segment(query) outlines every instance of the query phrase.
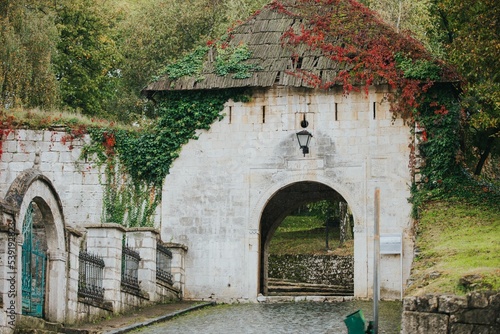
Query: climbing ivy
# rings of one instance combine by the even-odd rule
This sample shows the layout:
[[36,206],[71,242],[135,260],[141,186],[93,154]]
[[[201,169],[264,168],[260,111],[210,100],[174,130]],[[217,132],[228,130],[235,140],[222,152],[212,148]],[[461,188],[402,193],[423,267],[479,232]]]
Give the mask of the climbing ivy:
[[398,52],[395,56],[396,67],[403,72],[403,76],[408,79],[427,80],[437,81],[441,78],[441,74],[442,70],[440,66],[434,62],[430,61],[426,59],[418,59],[414,60]]
[[419,150],[421,155],[425,162],[420,171],[423,178],[424,184],[427,188],[434,187],[445,181],[448,176],[457,175],[460,159],[461,161],[459,144],[460,132],[460,106],[456,97],[456,93],[450,85],[435,85],[425,94],[425,98],[416,112],[415,119],[419,127],[423,129],[420,138]]
[[215,74],[219,76],[225,76],[232,73],[234,79],[242,79],[251,77],[251,71],[261,70],[258,65],[247,63],[246,60],[250,59],[252,53],[246,44],[241,44],[237,46],[230,46],[227,40],[231,39],[230,35],[226,35],[217,41],[209,41],[206,46],[200,46],[177,62],[167,65],[163,71],[152,79],[157,80],[165,74],[171,80],[175,80],[185,76],[194,77],[198,82],[204,79],[201,75],[204,63],[211,48],[213,48],[215,55]]
[[[179,155],[182,146],[192,139],[197,139],[196,130],[208,130],[214,121],[223,117],[222,112],[225,103],[230,97],[237,101],[246,100],[240,89],[219,91],[180,92],[169,91],[158,94],[154,97],[158,102],[155,107],[155,114],[159,116],[147,128],[140,132],[118,130],[111,128],[94,128],[89,130],[93,142],[84,149],[84,155],[95,155],[100,165],[105,167],[106,187],[104,194],[103,217],[104,221],[122,223],[128,226],[153,226],[155,210],[160,202],[163,182],[173,162]],[[215,73],[221,77],[233,73],[233,78],[240,79],[249,77],[252,70],[258,70],[258,66],[244,62],[250,58],[251,53],[246,45],[242,44],[231,48],[226,41],[230,35],[220,40],[198,48],[175,63],[167,65],[156,79],[165,74],[172,81],[188,75],[202,81],[201,74],[204,62],[211,47],[215,47]]]
[[193,76],[198,77],[201,72],[203,66],[203,62],[209,49],[208,45],[197,48],[193,51],[177,62],[167,65],[163,71],[161,72],[159,76],[154,78],[154,79],[158,80],[161,76],[166,74],[171,80],[175,80],[184,76]]
[[319,73],[302,69],[288,70],[287,74],[297,76],[311,87],[327,89],[340,85],[346,95],[354,91],[368,91],[369,87],[375,83],[386,83],[389,88],[388,97],[394,117],[402,118],[412,129],[416,125],[423,130],[418,147],[413,144],[410,159],[410,168],[414,171],[416,160],[415,152],[419,151],[425,161],[419,171],[422,176],[422,182],[413,186],[413,196],[411,200],[417,204],[430,194],[444,196],[454,196],[459,190],[467,194],[472,194],[472,189],[484,189],[477,198],[484,198],[483,194],[491,194],[490,187],[479,187],[467,177],[468,173],[463,173],[462,160],[459,144],[462,123],[464,119],[453,82],[459,82],[460,78],[453,68],[432,56],[420,43],[409,36],[398,33],[384,23],[375,13],[354,0],[298,0],[292,3],[276,0],[267,6],[272,10],[292,18],[301,17],[303,22],[292,26],[282,35],[281,44],[299,55],[304,53],[304,48],[316,52],[320,51],[323,56],[340,65],[337,75],[329,81]]
[[213,122],[223,118],[222,112],[225,103],[231,98],[237,101],[245,100],[245,96],[241,90],[226,90],[224,91],[182,92],[165,92],[158,97],[159,102],[156,106],[158,117],[149,127],[140,132],[110,128],[90,128],[91,144],[86,146],[83,153],[85,157],[94,156],[100,165],[105,168],[105,186],[103,212],[103,219],[108,222],[120,223],[129,226],[153,226],[155,211],[161,200],[161,192],[164,180],[173,162],[179,155],[182,146],[192,139],[197,139],[197,130],[208,130]]
[[223,44],[216,49],[218,50],[215,64],[216,68],[216,74],[220,76],[224,76],[230,73],[234,73],[233,78],[236,79],[242,79],[251,77],[251,72],[259,69],[260,67],[254,64],[244,63],[251,57],[251,52],[246,44],[242,44],[235,47],[233,46],[223,46],[226,44]]

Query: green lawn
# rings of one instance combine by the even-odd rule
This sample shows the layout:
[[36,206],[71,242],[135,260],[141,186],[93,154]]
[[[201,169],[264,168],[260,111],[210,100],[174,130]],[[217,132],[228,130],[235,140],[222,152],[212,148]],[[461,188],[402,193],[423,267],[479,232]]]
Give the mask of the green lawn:
[[[418,254],[414,262],[411,277],[412,282],[406,291],[406,295],[421,295],[431,293],[464,294],[472,290],[500,290],[500,205],[470,204],[463,200],[449,200],[429,203],[422,208],[417,226],[417,236],[416,243]],[[270,244],[270,254],[325,254],[325,229],[323,221],[310,216],[289,216],[283,222],[276,232]],[[329,245],[334,254],[352,254],[353,246],[352,241],[339,248],[339,228],[329,230]]]
[[500,290],[500,211],[498,206],[484,205],[471,205],[462,200],[461,201],[433,202],[426,205],[421,212],[418,228],[417,245],[419,253],[414,262],[412,276],[415,281],[410,287],[406,294],[422,295],[428,293],[446,293],[463,294],[471,290]]
[[[282,255],[283,254],[323,254],[327,253],[326,246],[326,237],[324,221],[312,216],[288,216],[279,227],[275,233],[271,241],[269,250],[270,254]],[[352,242],[347,243],[344,247],[339,247],[339,228],[329,228],[329,236],[328,241],[329,245],[329,249],[335,253],[344,253],[352,251]]]

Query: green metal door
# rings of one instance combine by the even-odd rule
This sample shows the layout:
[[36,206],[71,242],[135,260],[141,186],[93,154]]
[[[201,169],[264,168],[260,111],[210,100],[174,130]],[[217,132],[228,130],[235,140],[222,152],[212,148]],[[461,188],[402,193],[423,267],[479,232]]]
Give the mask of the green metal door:
[[43,310],[45,290],[46,255],[42,248],[39,240],[34,237],[33,228],[33,216],[34,208],[31,202],[24,218],[23,231],[24,242],[22,248],[22,313],[28,315],[38,317],[43,317]]

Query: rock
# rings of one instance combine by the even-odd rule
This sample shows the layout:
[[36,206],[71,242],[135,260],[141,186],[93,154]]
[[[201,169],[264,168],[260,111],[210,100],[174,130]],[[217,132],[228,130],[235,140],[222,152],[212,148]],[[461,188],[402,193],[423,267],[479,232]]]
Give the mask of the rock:
[[458,310],[466,308],[468,304],[467,299],[465,296],[443,295],[439,297],[439,312],[446,313],[450,314],[451,313],[458,311]]

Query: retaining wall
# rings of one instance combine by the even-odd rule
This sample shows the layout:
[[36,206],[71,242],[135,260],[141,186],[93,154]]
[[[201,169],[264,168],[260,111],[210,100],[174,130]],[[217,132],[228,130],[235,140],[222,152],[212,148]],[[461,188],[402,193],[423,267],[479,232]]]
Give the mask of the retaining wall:
[[405,297],[402,318],[402,334],[496,334],[500,333],[500,291],[495,292],[472,292],[465,296],[443,295],[429,295],[421,297]]
[[312,255],[299,254],[295,255],[269,255],[269,277],[294,280],[302,282],[321,284],[337,285],[351,287],[354,285],[354,261],[353,256],[319,255]]

